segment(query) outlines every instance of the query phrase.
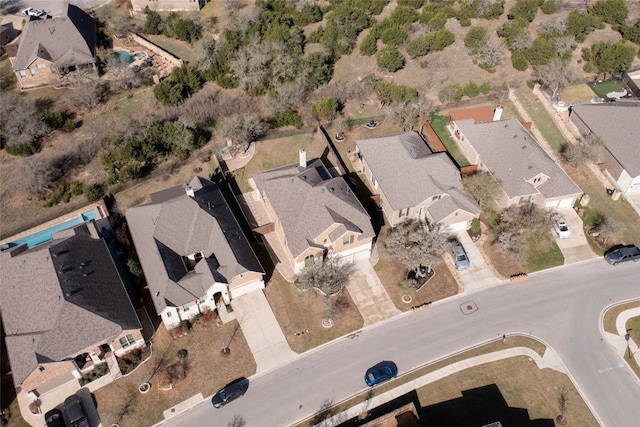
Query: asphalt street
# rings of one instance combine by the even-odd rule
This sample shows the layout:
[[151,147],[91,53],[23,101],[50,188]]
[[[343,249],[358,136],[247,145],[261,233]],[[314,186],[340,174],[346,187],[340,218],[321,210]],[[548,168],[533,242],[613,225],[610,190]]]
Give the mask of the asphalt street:
[[[460,295],[434,305],[425,311],[404,314],[304,354],[285,366],[250,379],[249,388],[245,396],[223,408],[214,409],[209,400],[166,422],[165,426],[287,426],[313,414],[330,402],[336,402],[367,389],[363,379],[366,369],[382,360],[394,360],[401,374],[503,334],[521,333],[534,336],[551,346],[562,359],[573,381],[601,424],[608,427],[636,427],[640,418],[640,382],[602,337],[601,318],[604,309],[613,303],[640,297],[640,264],[634,263],[613,267],[598,259],[578,266],[557,269],[534,275],[524,282],[499,286],[470,295]],[[469,313],[468,306],[478,309]]]

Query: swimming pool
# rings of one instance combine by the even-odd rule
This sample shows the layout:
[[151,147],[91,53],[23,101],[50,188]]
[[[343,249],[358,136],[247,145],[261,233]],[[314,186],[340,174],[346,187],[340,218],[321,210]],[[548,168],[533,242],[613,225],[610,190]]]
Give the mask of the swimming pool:
[[134,59],[130,53],[126,51],[120,50],[114,52],[114,56],[119,64],[128,64],[133,63]]
[[52,240],[52,235],[56,233],[73,227],[84,222],[86,222],[96,218],[95,210],[91,210],[81,214],[80,216],[76,217],[55,225],[46,229],[29,235],[8,244],[9,247],[14,247],[26,243],[30,249],[44,243]]

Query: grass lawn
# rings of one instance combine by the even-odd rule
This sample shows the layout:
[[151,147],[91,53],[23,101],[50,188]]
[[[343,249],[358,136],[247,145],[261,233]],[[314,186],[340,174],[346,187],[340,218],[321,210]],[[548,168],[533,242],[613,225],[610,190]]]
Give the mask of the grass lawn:
[[607,98],[607,93],[614,92],[621,92],[625,89],[621,82],[615,80],[605,81],[605,82],[589,84],[589,86],[598,97],[603,98]]
[[[620,313],[628,309],[640,307],[640,301],[634,301],[617,305],[609,309],[605,314],[603,320],[603,327],[605,331],[617,335],[619,334],[616,328],[616,319]],[[640,317],[634,317],[627,320],[625,327],[636,345],[640,345]],[[640,378],[640,368],[634,358],[629,358],[627,352],[624,359],[635,373],[638,378]],[[631,347],[631,351],[635,350],[635,347]]]
[[275,271],[265,290],[265,294],[275,316],[292,350],[301,353],[362,328],[364,323],[360,314],[347,291],[343,290],[340,294],[332,298],[333,304],[332,318],[334,322],[333,328],[324,328],[321,323],[324,314],[327,308],[325,298],[315,291],[300,291],[292,284],[283,279],[279,273]]
[[193,48],[189,43],[161,35],[145,35],[145,37],[157,45],[181,59],[188,62],[194,62],[198,60],[198,56]]
[[554,239],[549,232],[548,234],[542,236],[538,235],[530,235],[526,240],[528,256],[524,264],[525,270],[528,273],[547,269],[564,264],[564,257],[560,249],[557,245]]
[[515,93],[518,99],[527,111],[535,125],[549,143],[555,152],[559,153],[561,145],[567,142],[558,129],[546,110],[543,105],[539,102],[528,88],[524,87],[516,90]]
[[446,128],[448,121],[447,116],[438,115],[434,115],[430,123],[432,127],[444,145],[451,156],[459,167],[467,166],[470,164]]
[[[211,395],[231,381],[240,377],[249,377],[255,373],[256,365],[237,320],[218,327],[214,324],[210,326],[195,328],[187,335],[173,340],[162,325],[152,340],[152,357],[130,374],[98,390],[94,394],[103,426],[118,423],[124,426],[150,426],[162,420],[164,411],[200,392],[205,397]],[[187,349],[187,372],[185,378],[176,382],[171,390],[160,390],[159,383],[167,367],[178,361],[177,354],[178,349]],[[147,394],[140,394],[137,389],[142,382],[151,382],[152,388]],[[228,357],[223,358],[220,353],[223,338],[232,352]],[[214,368],[216,375],[211,375]]]
[[[564,388],[570,403],[567,407],[566,415],[574,425],[585,426],[597,426],[597,423],[567,376],[551,369],[539,370],[536,365],[524,357],[516,357],[474,367],[464,370],[416,390],[420,405],[423,409],[431,405],[460,397],[462,391],[493,384],[497,386],[508,405],[513,408],[522,408],[528,410],[530,419],[544,418],[551,419],[558,415],[557,400],[559,391]],[[311,419],[299,424],[299,427],[311,426],[334,414],[339,413],[352,406],[407,382],[462,360],[512,347],[529,347],[542,356],[546,348],[542,343],[526,337],[509,337],[505,343],[499,340],[436,362],[401,376],[395,380],[369,390],[368,392],[338,404],[324,413],[319,413]]]
[[588,101],[593,98],[593,91],[591,87],[585,83],[569,86],[561,90],[561,96],[562,100],[566,103],[571,103],[575,102]]

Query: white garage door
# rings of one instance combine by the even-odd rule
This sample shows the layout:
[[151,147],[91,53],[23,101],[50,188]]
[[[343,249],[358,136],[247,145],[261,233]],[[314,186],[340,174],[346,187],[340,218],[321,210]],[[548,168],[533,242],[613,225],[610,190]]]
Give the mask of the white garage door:
[[549,201],[545,203],[545,210],[550,210],[554,209],[558,207],[558,201],[556,200],[554,201]]
[[571,208],[573,204],[573,199],[564,199],[562,200],[561,200],[558,207],[561,208]]
[[465,231],[468,227],[467,228],[468,224],[465,220],[464,222],[453,223],[447,226],[448,230],[452,232],[461,231]]

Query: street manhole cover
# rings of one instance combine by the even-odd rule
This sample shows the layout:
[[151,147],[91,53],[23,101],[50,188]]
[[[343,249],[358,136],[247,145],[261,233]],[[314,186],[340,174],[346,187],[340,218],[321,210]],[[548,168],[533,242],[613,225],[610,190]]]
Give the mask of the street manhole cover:
[[477,305],[472,301],[470,301],[464,303],[460,305],[460,308],[463,314],[466,315],[471,314],[477,311],[478,309]]

